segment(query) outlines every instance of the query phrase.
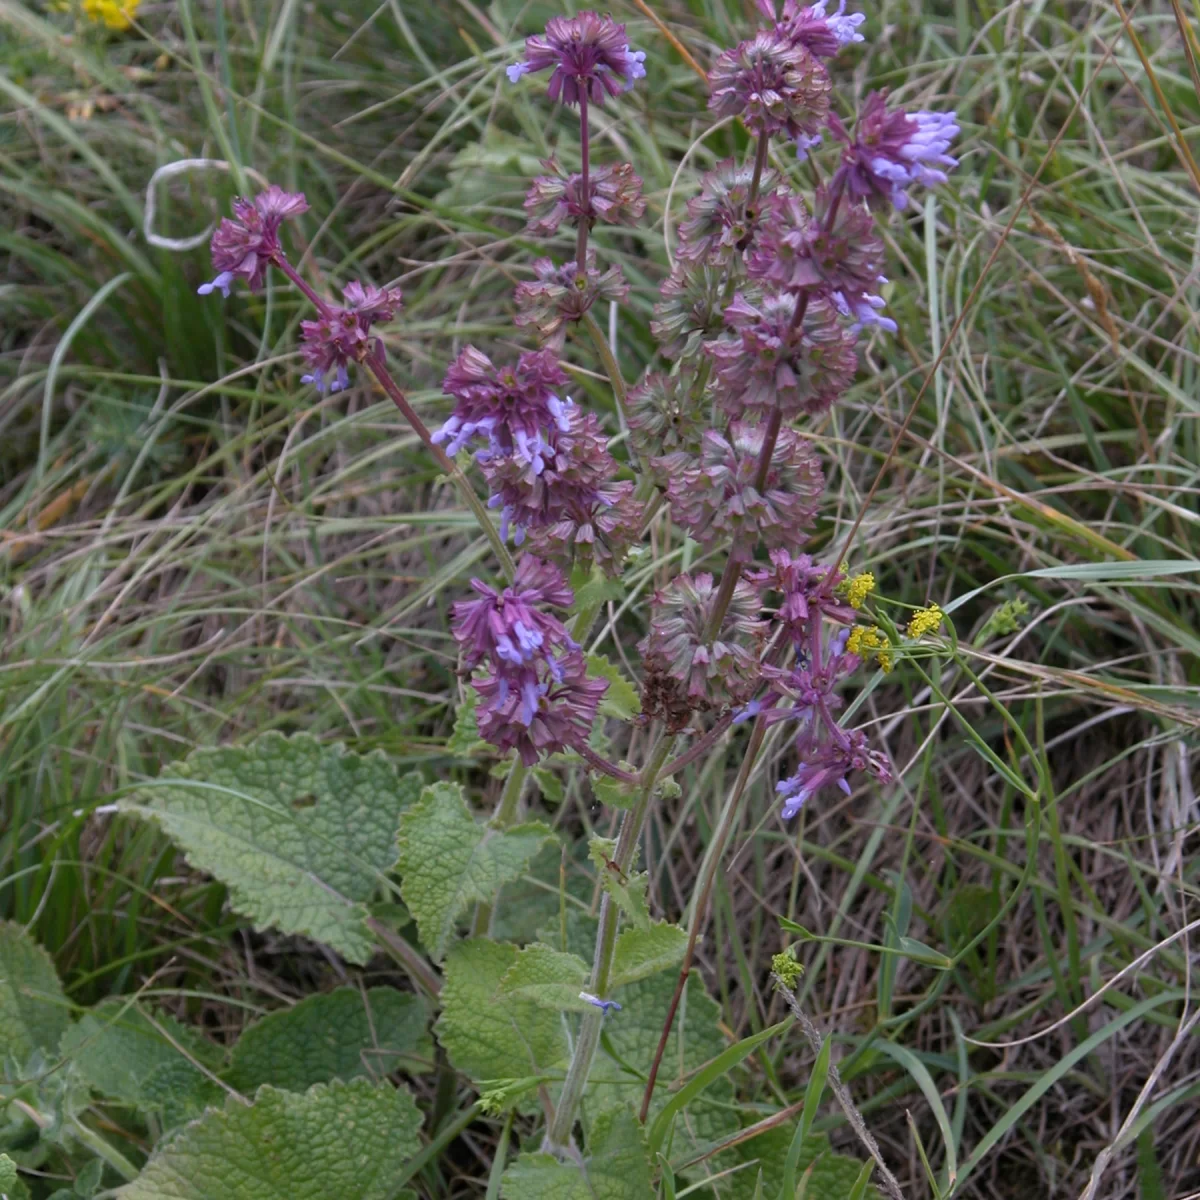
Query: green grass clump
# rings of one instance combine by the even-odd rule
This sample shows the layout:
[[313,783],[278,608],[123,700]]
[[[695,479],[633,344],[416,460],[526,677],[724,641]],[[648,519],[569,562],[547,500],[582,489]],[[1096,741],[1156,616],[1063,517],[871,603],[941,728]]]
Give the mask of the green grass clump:
[[[780,823],[771,790],[785,742],[774,742],[719,880],[698,966],[731,1040],[760,1032],[787,1015],[768,973],[789,940],[777,917],[801,926],[795,1001],[835,1040],[834,1062],[910,1196],[1176,1198],[1200,1192],[1200,1055],[1191,1014],[1200,875],[1195,734],[1200,722],[1200,398],[1195,66],[1186,12],[1157,0],[1124,16],[1110,6],[886,3],[869,11],[866,43],[849,55],[856,89],[887,86],[906,100],[959,111],[963,164],[916,217],[889,226],[895,340],[872,342],[853,395],[816,429],[834,494],[812,552],[850,551],[897,625],[932,600],[952,617],[957,656],[904,662],[857,701],[904,771],[896,788],[809,807],[796,827]],[[544,248],[524,235],[520,201],[541,157],[577,155],[569,126],[502,77],[520,39],[556,11],[549,4],[392,2],[144,5],[128,34],[0,0],[0,917],[28,927],[51,953],[72,1005],[140,992],[216,1042],[228,1044],[253,1015],[352,979],[368,986],[402,977],[382,956],[359,973],[306,941],[245,932],[219,884],[187,867],[160,832],[112,813],[118,800],[192,750],[279,729],[386,751],[401,768],[461,777],[494,805],[502,783],[447,751],[460,694],[447,615],[488,546],[386,398],[366,385],[326,398],[299,383],[297,297],[280,289],[220,302],[194,294],[209,272],[205,246],[171,250],[145,238],[146,187],[156,170],[184,160],[219,160],[159,180],[153,234],[193,240],[259,179],[306,192],[313,207],[294,255],[330,291],[354,275],[404,287],[407,308],[386,335],[392,366],[430,422],[442,419],[441,371],[465,341],[518,348],[509,292]],[[616,330],[624,364],[650,360],[649,317],[693,171],[746,148],[741,131],[707,129],[700,80],[640,6],[618,9],[650,54],[647,85],[606,109],[598,155],[631,160],[644,179],[653,229],[598,235],[634,287]],[[738,742],[689,770],[652,816],[645,857],[658,910],[683,914],[740,759]],[[487,1174],[527,1110],[484,1119],[450,1070],[422,1076],[432,1152],[413,1181],[423,1196],[495,1195]],[[794,1036],[738,1067],[735,1105],[745,1127],[802,1102],[813,1051]],[[680,0],[652,8],[700,64],[754,28],[750,6]],[[543,815],[576,838],[610,822],[578,779],[544,780]],[[559,918],[558,859],[531,873],[506,936],[523,940]],[[147,1131],[103,1109],[86,1117],[125,1157],[141,1161]],[[614,608],[593,649],[620,662],[642,633]],[[568,342],[581,396],[612,413],[589,347]],[[644,561],[643,588],[695,551],[667,532]],[[858,1145],[837,1109],[817,1124],[843,1150]],[[581,864],[566,863],[566,892],[590,907]],[[1012,783],[1013,775],[1042,781],[1038,809]],[[704,1160],[714,1176],[730,1159],[723,1147]],[[934,955],[898,954],[908,937]]]

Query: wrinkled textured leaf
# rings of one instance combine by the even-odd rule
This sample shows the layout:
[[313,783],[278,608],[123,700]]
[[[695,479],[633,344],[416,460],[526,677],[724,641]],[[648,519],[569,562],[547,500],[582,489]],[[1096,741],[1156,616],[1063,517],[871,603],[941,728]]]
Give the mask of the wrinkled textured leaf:
[[480,737],[476,716],[479,697],[474,688],[467,686],[464,692],[464,700],[457,708],[452,733],[446,744],[447,751],[451,754],[463,757],[474,757],[477,753],[491,749],[488,743]]
[[5,1154],[0,1154],[0,1195],[7,1200],[27,1200],[29,1193],[24,1183],[18,1177],[17,1166],[15,1162]]
[[433,1046],[427,1027],[429,1016],[425,1002],[418,996],[383,987],[371,989],[364,994],[352,986],[306,998],[291,1008],[269,1014],[246,1029],[234,1046],[228,1083],[248,1095],[264,1082],[285,1090],[301,1092],[316,1083],[365,1077],[378,1079],[396,1070],[426,1071],[432,1068]]
[[0,1066],[5,1058],[11,1058],[22,1064],[36,1049],[53,1053],[70,1021],[70,1010],[51,958],[18,924],[0,921]]
[[228,1093],[215,1080],[199,1074],[183,1057],[159,1064],[147,1075],[142,1084],[142,1099],[140,1106],[143,1110],[157,1112],[162,1128],[170,1130],[199,1116],[205,1109],[220,1107]]
[[496,994],[506,1000],[526,1000],[540,1007],[561,1011],[584,1011],[590,1006],[579,997],[585,987],[590,974],[589,966],[575,955],[556,950],[546,945],[536,943],[520,950],[514,963],[505,973]]
[[387,1200],[394,1189],[393,1178],[419,1148],[420,1115],[409,1093],[387,1085],[360,1080],[316,1086],[301,1095],[264,1086],[249,1107],[231,1098],[223,1110],[213,1110],[178,1133],[155,1153],[137,1179],[117,1192],[121,1200],[331,1200]]
[[597,802],[607,807],[625,810],[632,808],[637,798],[637,789],[607,775],[592,771],[588,776]]
[[524,1154],[504,1172],[501,1189],[502,1200],[653,1200],[655,1193],[651,1180],[650,1166],[641,1129],[630,1110],[622,1109],[606,1113],[593,1123],[583,1165],[562,1163],[549,1154]]
[[[602,1041],[585,1095],[585,1107],[589,1120],[604,1111],[641,1103],[646,1066],[653,1058],[678,975],[674,973],[653,976],[623,988],[618,997],[624,1010],[606,1017]],[[651,1122],[682,1080],[725,1049],[728,1043],[718,1028],[719,1006],[707,994],[697,973],[690,976],[665,1052],[650,1111]],[[719,1079],[687,1107],[674,1126],[673,1141],[665,1148],[673,1161],[681,1161],[738,1129],[738,1121],[732,1107],[734,1088],[730,1079]]]
[[609,680],[609,686],[600,703],[599,710],[601,715],[626,721],[641,712],[640,698],[637,690],[620,669],[605,656],[589,654],[587,658],[587,672],[589,676]]
[[65,1032],[60,1044],[60,1054],[74,1063],[82,1078],[98,1093],[146,1111],[161,1111],[169,1106],[172,1117],[186,1119],[221,1096],[221,1091],[201,1069],[218,1070],[223,1064],[223,1053],[196,1032],[165,1014],[149,1013],[130,1001],[114,998],[102,1001]]
[[616,840],[593,835],[589,842],[589,856],[597,871],[603,888],[611,895],[613,900],[634,926],[640,929],[648,929],[651,923],[647,900],[648,874],[643,872],[623,876],[613,861],[616,850]]
[[679,926],[661,920],[644,928],[628,927],[619,934],[616,944],[609,986],[615,989],[658,973],[678,964],[682,959],[688,940],[688,933]]
[[400,814],[418,798],[422,780],[415,772],[402,777],[380,752],[360,756],[302,734],[287,738],[272,731],[244,747],[199,749],[121,805],[124,810],[156,820],[184,851],[192,865],[213,875],[229,888],[231,906],[258,926],[307,935],[327,944],[351,961],[365,965],[374,948],[365,906],[393,861],[392,848]]
[[450,949],[445,962],[441,1015],[435,1030],[453,1065],[477,1082],[535,1076],[564,1064],[569,1052],[563,1016],[522,1000],[496,1001],[496,994],[506,973],[517,963],[517,947],[480,938],[458,942]]
[[501,832],[475,822],[459,785],[439,782],[424,789],[418,802],[402,817],[398,842],[402,897],[416,921],[422,943],[436,962],[443,958],[459,917],[471,903],[490,903],[502,885],[519,877],[536,854],[554,834],[544,823],[523,824]]

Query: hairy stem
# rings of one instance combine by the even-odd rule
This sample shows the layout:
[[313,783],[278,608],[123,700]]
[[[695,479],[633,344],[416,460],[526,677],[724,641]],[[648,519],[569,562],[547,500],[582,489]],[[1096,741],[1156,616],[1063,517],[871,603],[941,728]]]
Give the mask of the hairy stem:
[[391,374],[384,359],[381,346],[377,346],[364,361],[367,366],[443,471],[448,475],[475,516],[481,530],[487,538],[506,578],[511,581],[515,573],[515,564],[489,512],[476,493],[470,482],[459,468],[432,439],[430,431],[413,408]]
[[[569,1149],[576,1112],[584,1090],[598,1043],[605,1014],[599,1009],[591,1009],[584,1014],[557,1108],[546,1138],[546,1148],[552,1152],[564,1153]],[[628,871],[633,861],[660,770],[668,758],[676,740],[675,735],[663,735],[642,774],[642,785],[635,805],[624,814],[614,854],[614,865],[623,873]],[[590,985],[591,994],[604,999],[609,988],[620,910],[612,903],[610,894],[606,891],[601,902],[600,923]]]
[[722,860],[725,847],[740,814],[742,801],[766,732],[766,724],[760,716],[753,729],[733,789],[726,802],[711,843],[702,865],[702,871],[694,897],[687,944],[676,985],[648,1076],[640,1112],[640,1120],[645,1123],[653,1095],[657,1076],[672,1028],[674,1019],[686,985],[698,940],[707,918],[707,911],[717,870]]
[[588,99],[586,87],[581,87],[579,99],[580,122],[581,168],[581,206],[583,210],[578,221],[576,256],[576,266],[579,274],[586,274],[586,255],[591,219],[590,186],[590,134],[588,114]]
[[628,422],[628,388],[603,331],[590,312],[583,315],[582,322],[592,341],[608,377],[623,418]]
[[331,311],[329,304],[310,286],[281,253],[277,259],[273,260],[278,268],[310,301],[322,317],[327,316]]
[[769,149],[769,137],[765,131],[759,135],[754,166],[754,170],[747,198],[746,206],[748,211],[757,198]]

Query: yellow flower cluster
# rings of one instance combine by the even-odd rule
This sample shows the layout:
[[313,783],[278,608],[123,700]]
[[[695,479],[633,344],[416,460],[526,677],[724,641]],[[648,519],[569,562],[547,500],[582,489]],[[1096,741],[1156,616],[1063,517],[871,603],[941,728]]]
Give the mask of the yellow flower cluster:
[[847,601],[853,609],[858,610],[874,589],[876,583],[875,578],[871,572],[863,572],[852,577],[845,583],[844,588]]
[[102,24],[111,30],[122,31],[130,27],[139,7],[140,0],[82,0],[82,7],[85,16],[95,24]]
[[854,626],[850,632],[846,645],[847,650],[867,661],[872,655],[876,655],[879,667],[886,674],[892,671],[894,663],[887,640],[877,626]]
[[910,619],[907,628],[908,637],[918,638],[930,633],[936,632],[940,626],[944,615],[938,605],[934,603],[925,608],[917,610]]

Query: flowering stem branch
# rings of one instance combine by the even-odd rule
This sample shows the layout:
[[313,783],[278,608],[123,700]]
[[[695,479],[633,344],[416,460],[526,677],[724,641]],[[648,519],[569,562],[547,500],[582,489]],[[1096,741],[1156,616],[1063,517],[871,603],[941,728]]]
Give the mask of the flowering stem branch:
[[451,479],[474,514],[481,530],[489,541],[507,579],[511,581],[515,572],[515,564],[488,511],[461,470],[432,439],[430,432],[391,375],[384,359],[381,345],[377,345],[363,361],[432,455],[439,466]]
[[640,1120],[645,1123],[653,1095],[657,1076],[681,998],[689,976],[696,945],[705,922],[713,884],[728,840],[741,811],[741,803],[766,732],[766,721],[761,717],[755,722],[734,787],[726,803],[703,865],[689,925],[688,941],[677,982],[647,1079],[640,1112]]
[[660,778],[668,778],[676,774],[712,748],[732,725],[734,718],[733,712],[724,715],[687,750],[668,763],[661,771]]
[[[556,1111],[546,1137],[546,1148],[551,1152],[564,1153],[569,1147],[576,1114],[585,1087],[599,1039],[605,1014],[598,1008],[589,1010],[584,1014]],[[674,735],[663,735],[642,774],[642,785],[635,805],[624,814],[613,859],[615,867],[625,874],[632,864],[659,774],[677,740]],[[601,902],[600,923],[589,991],[596,997],[606,998],[615,950],[619,910],[612,902],[611,895],[606,891]]]
[[614,394],[626,423],[628,425],[628,389],[618,364],[613,354],[603,331],[590,312],[583,315],[582,323],[590,336],[607,374]]
[[605,759],[584,742],[580,741],[572,747],[588,764],[598,771],[630,786],[637,786],[640,782],[642,776],[624,770]]
[[759,134],[753,174],[746,202],[747,210],[753,204],[757,197],[769,149],[769,137],[765,130]]
[[290,264],[281,252],[278,257],[273,260],[278,269],[305,295],[318,311],[322,317],[328,316],[331,310],[329,306]]
[[586,255],[590,225],[591,202],[590,193],[590,134],[588,114],[588,96],[586,86],[580,88],[579,100],[580,120],[581,168],[581,194],[580,198],[582,211],[578,221],[578,229],[576,255],[577,272],[582,275],[586,273]]

